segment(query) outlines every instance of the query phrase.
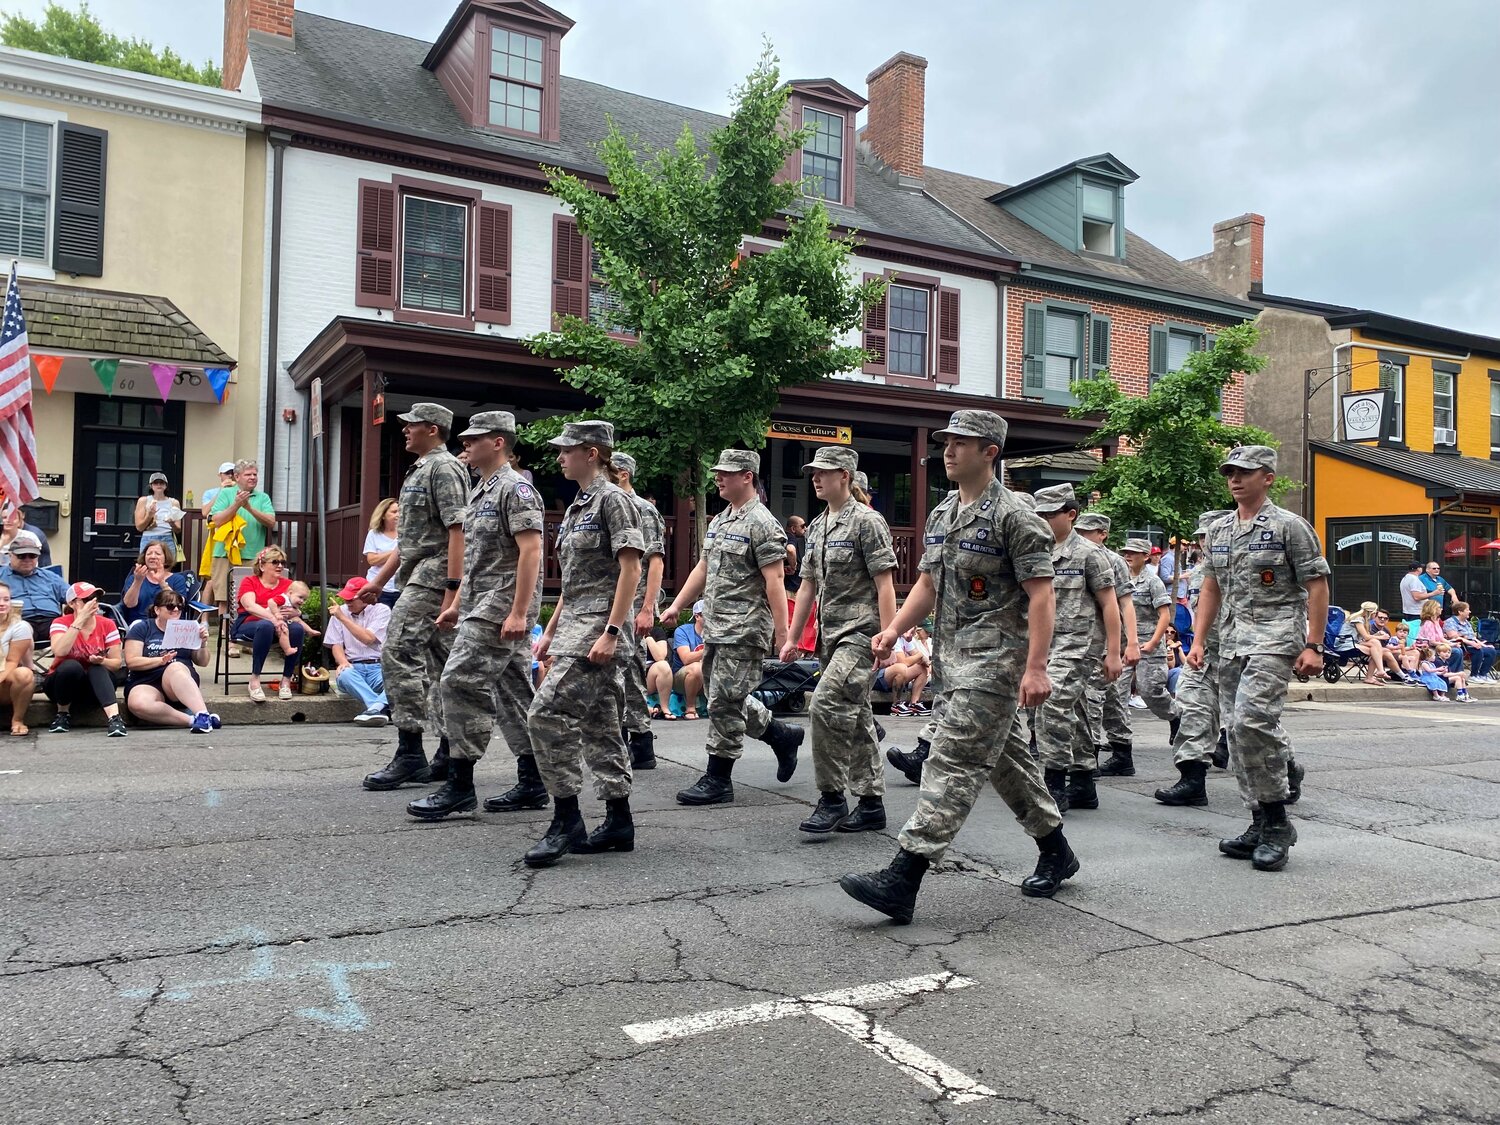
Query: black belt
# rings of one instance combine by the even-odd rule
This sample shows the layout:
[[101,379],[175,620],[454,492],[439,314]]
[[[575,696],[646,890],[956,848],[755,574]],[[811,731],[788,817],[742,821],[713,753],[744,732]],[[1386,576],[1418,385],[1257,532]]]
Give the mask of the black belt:
[[358,665],[363,665],[380,664],[382,661],[378,658],[374,658],[372,659],[363,659],[350,661],[351,664]]

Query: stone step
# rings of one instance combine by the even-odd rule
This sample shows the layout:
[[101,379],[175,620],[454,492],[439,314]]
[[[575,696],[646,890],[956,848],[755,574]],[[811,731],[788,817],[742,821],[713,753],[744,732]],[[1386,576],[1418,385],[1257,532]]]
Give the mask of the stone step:
[[[273,691],[267,691],[267,703],[259,704],[249,699],[243,686],[237,686],[234,694],[226,696],[210,684],[205,684],[205,701],[210,711],[219,714],[225,726],[241,726],[295,723],[332,723],[349,722],[361,710],[358,701],[328,692],[317,695],[297,695],[289,702],[281,702]],[[26,723],[32,730],[45,732],[56,711],[50,702],[38,693],[27,713]],[[75,708],[74,728],[102,728],[105,724],[103,713],[92,707],[85,711]],[[127,714],[127,724],[136,725]]]

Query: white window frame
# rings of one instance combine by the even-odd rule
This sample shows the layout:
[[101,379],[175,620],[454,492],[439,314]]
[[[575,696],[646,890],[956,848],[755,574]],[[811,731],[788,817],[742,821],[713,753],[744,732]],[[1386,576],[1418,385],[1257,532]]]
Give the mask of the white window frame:
[[[886,360],[888,373],[905,378],[933,380],[935,376],[934,367],[934,320],[937,295],[935,290],[925,285],[901,285],[892,283],[888,288],[888,293],[898,289],[905,289],[924,294],[926,305],[925,325],[923,329],[924,339],[923,364],[924,370],[920,373],[901,371],[895,367],[896,349],[894,345],[897,332],[894,322],[893,307],[888,298],[887,307],[887,347]],[[906,329],[900,329],[903,335],[915,335]]]
[[[1117,257],[1119,212],[1120,208],[1118,194],[1111,185],[1085,178],[1082,182],[1081,188],[1094,188],[1109,195],[1111,213],[1107,219],[1091,213],[1082,205],[1086,194],[1082,189],[1079,193],[1080,209],[1080,240],[1084,244],[1080,247],[1089,253],[1099,254],[1110,257]],[[1098,250],[1088,247],[1086,234],[1088,226],[1105,226],[1107,223],[1109,250]]]
[[1500,381],[1492,377],[1490,384],[1490,405],[1491,437],[1490,441],[1492,457],[1500,454],[1500,441],[1497,441],[1497,426],[1500,426]]
[[[470,244],[473,205],[451,199],[446,199],[416,191],[399,193],[400,217],[397,241],[399,292],[397,296],[399,309],[407,313],[466,318],[471,311],[470,298],[472,287],[473,257]],[[405,299],[407,285],[405,237],[408,203],[413,200],[454,208],[462,213],[464,221],[464,245],[461,267],[463,286],[459,311],[454,311],[407,305]]]
[[40,280],[55,280],[57,272],[51,267],[53,253],[55,229],[55,190],[58,126],[68,121],[68,113],[50,109],[0,100],[0,117],[8,117],[50,126],[48,161],[48,209],[44,256],[41,260],[17,257],[17,267],[19,276]]
[[1398,443],[1404,442],[1404,392],[1406,377],[1406,365],[1382,359],[1379,363],[1379,378],[1383,379],[1388,373],[1393,372],[1392,385],[1386,388],[1382,382],[1376,385],[1382,389],[1391,390],[1392,412],[1393,420],[1390,428],[1391,440]]
[[[1434,430],[1441,429],[1456,430],[1456,377],[1452,372],[1433,370],[1433,396]],[[1439,425],[1440,410],[1446,410],[1447,425]],[[1446,395],[1439,392],[1439,380],[1446,380],[1447,385]],[[1446,405],[1441,407],[1439,401],[1446,397]]]

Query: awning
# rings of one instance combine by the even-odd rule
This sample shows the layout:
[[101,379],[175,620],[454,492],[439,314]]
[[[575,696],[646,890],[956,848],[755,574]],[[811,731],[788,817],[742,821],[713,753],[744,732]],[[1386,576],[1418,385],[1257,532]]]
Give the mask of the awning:
[[1310,446],[1318,453],[1372,468],[1425,487],[1460,494],[1500,497],[1500,463],[1471,457],[1340,443],[1313,441]]

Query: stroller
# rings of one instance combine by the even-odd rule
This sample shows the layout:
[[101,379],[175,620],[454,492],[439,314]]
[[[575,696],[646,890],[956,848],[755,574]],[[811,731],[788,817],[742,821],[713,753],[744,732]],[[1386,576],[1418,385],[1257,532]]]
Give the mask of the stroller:
[[763,663],[763,679],[751,695],[774,713],[779,709],[786,713],[800,714],[806,711],[808,704],[808,695],[815,687],[820,671],[818,661],[809,659],[786,663],[770,660]]
[[1369,655],[1358,646],[1358,636],[1345,611],[1337,606],[1330,606],[1324,637],[1325,652],[1324,656],[1323,677],[1330,684],[1336,683],[1352,672],[1363,676],[1367,674]]

